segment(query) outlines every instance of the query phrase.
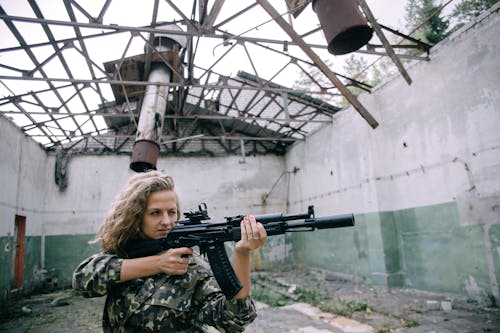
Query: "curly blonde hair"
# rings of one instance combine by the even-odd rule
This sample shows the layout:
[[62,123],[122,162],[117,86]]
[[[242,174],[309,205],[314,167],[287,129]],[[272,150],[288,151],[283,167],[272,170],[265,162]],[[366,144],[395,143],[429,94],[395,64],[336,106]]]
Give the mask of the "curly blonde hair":
[[[141,230],[142,220],[146,209],[148,197],[154,192],[166,190],[175,192],[175,186],[173,178],[156,171],[150,171],[132,176],[117,196],[104,222],[100,227],[95,238],[92,242],[102,242],[102,247],[105,252],[118,254],[119,255],[123,254],[122,250],[125,244],[130,240],[144,238]],[[177,219],[180,219],[180,207],[179,200],[176,193]]]

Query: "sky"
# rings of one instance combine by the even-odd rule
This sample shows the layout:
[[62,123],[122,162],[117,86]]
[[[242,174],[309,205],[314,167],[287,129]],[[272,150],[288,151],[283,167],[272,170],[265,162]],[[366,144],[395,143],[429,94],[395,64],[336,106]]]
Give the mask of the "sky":
[[402,24],[405,12],[403,11],[407,0],[366,0],[366,2],[370,8],[376,19],[381,21],[392,27],[400,27]]

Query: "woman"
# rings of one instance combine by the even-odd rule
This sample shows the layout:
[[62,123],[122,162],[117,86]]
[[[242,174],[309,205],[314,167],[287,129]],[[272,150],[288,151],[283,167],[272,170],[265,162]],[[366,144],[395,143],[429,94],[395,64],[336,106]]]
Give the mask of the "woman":
[[175,191],[173,179],[155,170],[132,177],[116,199],[104,223],[100,228],[94,241],[102,241],[103,253],[96,254],[85,260],[77,267],[73,275],[73,288],[82,292],[85,297],[93,297],[107,295],[103,317],[103,328],[105,332],[206,332],[207,326],[212,326],[223,332],[241,332],[256,318],[256,310],[250,298],[250,251],[257,249],[266,242],[267,236],[265,229],[252,215],[245,217],[241,224],[241,240],[236,243],[232,258],[232,266],[243,287],[233,299],[227,299],[218,286],[207,262],[195,254],[191,248],[174,248],[153,256],[129,259],[123,253],[124,245],[137,239],[155,239],[166,237],[180,217],[179,201]]

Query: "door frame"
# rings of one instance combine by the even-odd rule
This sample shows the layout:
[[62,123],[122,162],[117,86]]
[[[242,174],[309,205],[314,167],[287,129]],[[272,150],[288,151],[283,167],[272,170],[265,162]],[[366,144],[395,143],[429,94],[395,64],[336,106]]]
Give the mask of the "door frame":
[[16,236],[15,245],[15,250],[13,267],[14,271],[14,277],[13,281],[14,287],[18,288],[22,288],[23,282],[24,269],[25,247],[26,218],[25,216],[15,215],[15,232]]

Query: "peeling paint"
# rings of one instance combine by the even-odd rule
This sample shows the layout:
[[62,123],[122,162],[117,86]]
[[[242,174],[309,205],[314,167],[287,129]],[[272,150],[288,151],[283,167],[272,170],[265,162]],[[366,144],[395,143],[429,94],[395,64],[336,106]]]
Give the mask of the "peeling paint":
[[468,294],[468,295],[473,296],[480,296],[481,294],[481,290],[475,280],[474,277],[470,276],[469,277],[465,283],[465,287]]

